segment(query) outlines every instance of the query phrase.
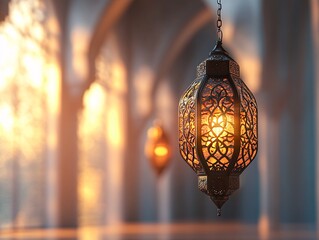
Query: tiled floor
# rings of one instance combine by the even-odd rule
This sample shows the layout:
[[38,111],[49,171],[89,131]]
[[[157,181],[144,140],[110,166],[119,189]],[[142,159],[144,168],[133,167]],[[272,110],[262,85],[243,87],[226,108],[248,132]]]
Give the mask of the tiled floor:
[[82,240],[157,240],[241,240],[313,240],[317,239],[315,230],[308,230],[304,228],[293,227],[289,229],[277,231],[267,234],[261,235],[255,225],[251,225],[210,223],[197,224],[131,224],[111,226],[101,227],[96,227],[73,229],[44,229],[14,230],[2,230],[0,233],[0,239],[4,239],[13,240],[17,239],[30,240],[73,240],[77,239]]

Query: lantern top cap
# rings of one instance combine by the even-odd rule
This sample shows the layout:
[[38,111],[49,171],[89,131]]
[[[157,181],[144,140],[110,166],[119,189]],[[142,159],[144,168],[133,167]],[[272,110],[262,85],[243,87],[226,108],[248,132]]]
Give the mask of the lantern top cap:
[[208,58],[202,62],[197,66],[197,78],[206,74],[210,76],[225,75],[232,74],[238,76],[236,77],[240,77],[240,71],[239,67],[237,63],[233,58],[229,56],[228,52],[222,47],[222,42],[218,40],[214,48],[210,53]]
[[231,57],[230,57],[228,52],[223,48],[222,43],[221,41],[217,41],[215,46],[213,50],[210,52],[209,57],[212,59],[220,59],[222,58],[224,60],[231,60],[235,62],[235,60]]

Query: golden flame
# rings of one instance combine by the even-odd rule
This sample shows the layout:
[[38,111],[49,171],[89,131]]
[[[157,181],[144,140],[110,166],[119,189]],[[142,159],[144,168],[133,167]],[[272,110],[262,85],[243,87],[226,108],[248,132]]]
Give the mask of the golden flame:
[[156,146],[154,150],[154,154],[158,157],[164,157],[168,155],[168,150],[167,146]]

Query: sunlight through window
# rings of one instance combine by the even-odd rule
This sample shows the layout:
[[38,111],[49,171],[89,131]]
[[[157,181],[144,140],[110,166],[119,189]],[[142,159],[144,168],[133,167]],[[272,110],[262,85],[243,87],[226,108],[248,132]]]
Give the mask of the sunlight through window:
[[108,39],[96,60],[96,80],[84,94],[83,103],[83,109],[79,116],[79,185],[78,189],[79,199],[79,222],[80,226],[85,226],[89,225],[121,222],[122,202],[122,178],[124,164],[126,103],[126,73],[113,41]]
[[9,14],[5,22],[0,24],[0,134],[0,187],[1,191],[0,200],[0,227],[22,227],[41,226],[44,222],[44,213],[46,205],[46,195],[49,191],[45,188],[52,186],[46,180],[47,173],[46,164],[53,159],[56,153],[57,129],[57,115],[59,111],[59,90],[60,74],[57,60],[58,50],[58,40],[59,28],[50,3],[43,0],[11,0]]

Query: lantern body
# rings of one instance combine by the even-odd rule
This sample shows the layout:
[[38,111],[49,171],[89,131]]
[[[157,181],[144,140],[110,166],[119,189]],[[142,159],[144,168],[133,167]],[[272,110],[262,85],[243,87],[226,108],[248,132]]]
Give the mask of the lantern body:
[[157,173],[159,176],[167,166],[170,160],[171,152],[170,146],[169,143],[168,138],[162,126],[159,122],[154,122],[153,126],[152,127],[148,129],[147,135],[147,141],[145,147],[145,153],[151,164]]
[[200,64],[197,69],[197,77],[181,98],[179,104],[179,145],[181,156],[198,175],[198,188],[210,196],[219,209],[227,201],[230,194],[239,188],[239,176],[255,157],[257,153],[257,104],[253,95],[245,84],[240,78],[239,67],[237,63],[232,59],[222,47],[219,41],[215,48],[211,53],[209,58]]

